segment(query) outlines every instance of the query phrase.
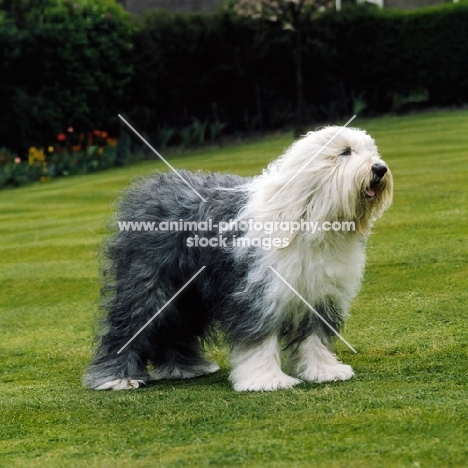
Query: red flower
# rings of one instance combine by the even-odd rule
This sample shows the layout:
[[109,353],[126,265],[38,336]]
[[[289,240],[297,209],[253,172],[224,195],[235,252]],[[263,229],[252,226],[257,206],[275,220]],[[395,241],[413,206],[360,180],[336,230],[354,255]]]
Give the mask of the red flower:
[[61,133],[57,135],[57,140],[61,142],[65,141],[67,137],[66,136],[64,133]]
[[101,131],[97,130],[94,130],[93,133],[94,136],[99,137],[101,136]]
[[101,133],[102,138],[106,139],[108,137],[108,133],[104,131]]

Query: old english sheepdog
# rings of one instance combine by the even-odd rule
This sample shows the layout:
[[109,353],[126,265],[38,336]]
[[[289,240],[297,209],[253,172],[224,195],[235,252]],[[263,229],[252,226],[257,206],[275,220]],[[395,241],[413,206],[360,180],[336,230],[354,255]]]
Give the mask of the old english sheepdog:
[[216,372],[218,365],[205,359],[203,354],[205,341],[222,330],[231,348],[231,380],[236,391],[269,391],[290,388],[304,381],[317,383],[350,379],[354,375],[351,367],[340,362],[332,350],[332,341],[348,314],[351,300],[359,289],[365,262],[365,244],[374,222],[391,205],[393,179],[387,165],[380,157],[374,141],[365,131],[343,127],[328,127],[308,134],[293,144],[259,176],[251,178],[215,173],[159,173],[135,184],[120,199],[112,233],[104,246],[102,305],[105,314],[95,356],[83,380],[90,389],[134,389],[152,380],[190,378]]

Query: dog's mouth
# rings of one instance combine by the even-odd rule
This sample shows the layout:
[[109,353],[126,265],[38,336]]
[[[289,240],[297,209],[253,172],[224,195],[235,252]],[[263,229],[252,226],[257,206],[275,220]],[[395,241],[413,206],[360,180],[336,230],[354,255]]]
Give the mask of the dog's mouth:
[[371,184],[369,188],[366,188],[363,194],[363,197],[367,199],[371,199],[375,197],[376,195],[377,188],[376,186]]
[[382,190],[382,178],[378,177],[379,176],[374,175],[368,187],[364,188],[363,193],[362,191],[361,197],[368,200],[372,199],[378,196]]

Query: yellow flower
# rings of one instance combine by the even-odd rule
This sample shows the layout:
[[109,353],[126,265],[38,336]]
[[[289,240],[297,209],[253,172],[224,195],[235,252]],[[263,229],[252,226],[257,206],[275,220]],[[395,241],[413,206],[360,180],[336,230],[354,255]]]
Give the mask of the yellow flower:
[[43,150],[39,150],[35,147],[30,147],[28,153],[28,157],[29,165],[35,165],[36,163],[43,164],[45,163],[45,155]]
[[51,153],[54,151],[54,147],[53,146],[49,146],[48,148],[48,152]]

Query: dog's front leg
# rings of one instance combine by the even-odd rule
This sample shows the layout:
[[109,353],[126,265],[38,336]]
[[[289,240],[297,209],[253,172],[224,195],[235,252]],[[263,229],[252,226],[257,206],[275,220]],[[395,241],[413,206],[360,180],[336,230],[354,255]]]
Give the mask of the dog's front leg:
[[253,345],[240,345],[234,346],[231,355],[231,360],[233,367],[230,377],[236,391],[271,391],[291,388],[295,385],[301,383],[301,380],[289,376],[282,372],[280,365],[279,345],[277,336],[273,335],[261,342]]
[[320,383],[332,381],[342,381],[350,379],[354,374],[351,366],[343,364],[337,359],[336,355],[330,351],[329,344],[325,344],[321,337],[315,334],[312,334],[297,345],[288,358],[286,365],[293,375],[305,381]]

